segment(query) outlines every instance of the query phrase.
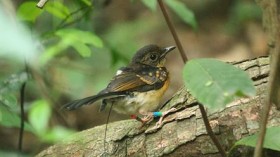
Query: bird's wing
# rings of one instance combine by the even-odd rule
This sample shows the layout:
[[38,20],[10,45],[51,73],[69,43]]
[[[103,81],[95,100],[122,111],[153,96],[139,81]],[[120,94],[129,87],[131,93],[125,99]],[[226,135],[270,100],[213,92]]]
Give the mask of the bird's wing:
[[125,91],[129,92],[134,91],[147,91],[153,89],[160,88],[164,83],[168,76],[168,71],[164,68],[150,67],[146,67],[148,68],[142,68],[138,70],[132,71],[123,71],[118,75],[115,76],[106,89],[109,92],[118,92]]

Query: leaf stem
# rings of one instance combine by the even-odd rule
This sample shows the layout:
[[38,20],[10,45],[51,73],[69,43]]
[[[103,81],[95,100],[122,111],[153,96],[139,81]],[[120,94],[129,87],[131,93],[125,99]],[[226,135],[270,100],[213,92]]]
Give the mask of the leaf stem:
[[184,54],[184,50],[181,43],[175,30],[174,26],[171,21],[169,17],[162,1],[163,0],[158,0],[158,3],[162,12],[166,22],[169,28],[169,30],[170,30],[175,41],[179,51],[182,59],[185,64],[188,60],[188,59],[185,53]]
[[226,153],[222,146],[216,137],[211,127],[208,119],[207,114],[203,105],[199,103],[198,106],[199,104],[200,113],[201,111],[203,121],[206,128],[206,130],[211,139],[214,143],[219,151],[219,153],[220,153],[222,157],[226,157]]
[[19,137],[18,146],[19,152],[22,152],[22,143],[23,139],[24,123],[24,101],[25,95],[24,97],[25,92],[26,82],[24,82],[21,87],[20,92],[20,117],[21,115],[20,126]]

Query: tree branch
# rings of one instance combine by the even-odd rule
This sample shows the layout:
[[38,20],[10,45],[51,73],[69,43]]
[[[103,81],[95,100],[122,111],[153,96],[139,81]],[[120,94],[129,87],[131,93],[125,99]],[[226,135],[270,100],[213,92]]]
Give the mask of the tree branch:
[[[145,128],[139,130],[140,122],[133,120],[128,120],[120,121],[108,124],[108,129],[106,140],[106,150],[104,150],[104,137],[105,125],[100,126],[77,133],[60,143],[50,147],[37,155],[37,157],[56,156],[100,156],[104,155],[109,156],[161,156],[165,155],[176,156],[214,156],[220,156],[217,149],[207,134],[198,106],[193,104],[197,103],[195,99],[184,88],[173,96],[169,103],[164,106],[162,110],[167,110],[174,106],[178,111],[165,117],[161,126],[155,126],[155,122]],[[226,109],[215,113],[208,113],[211,126],[218,139],[222,142],[223,148],[228,151],[235,142],[245,136],[250,135],[258,130],[259,111],[263,103],[267,84],[269,68],[269,57],[261,57],[261,58],[233,63],[236,66],[246,71],[254,81],[257,91],[257,97],[239,99],[228,105]],[[270,112],[272,118],[268,122],[269,126],[280,126],[280,113],[273,107]]]

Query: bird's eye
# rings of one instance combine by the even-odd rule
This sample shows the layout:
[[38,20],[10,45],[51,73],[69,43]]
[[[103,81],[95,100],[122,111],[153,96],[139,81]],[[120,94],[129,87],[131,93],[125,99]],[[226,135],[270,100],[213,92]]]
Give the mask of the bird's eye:
[[156,54],[151,54],[150,57],[151,60],[155,61],[158,57]]

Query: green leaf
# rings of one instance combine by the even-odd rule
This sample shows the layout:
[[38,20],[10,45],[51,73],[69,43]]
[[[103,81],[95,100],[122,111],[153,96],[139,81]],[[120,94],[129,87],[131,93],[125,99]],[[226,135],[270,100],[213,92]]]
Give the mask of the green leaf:
[[82,2],[88,6],[91,6],[91,0],[81,0]]
[[[15,113],[9,110],[7,107],[0,103],[0,125],[7,127],[13,127],[20,128],[20,123],[21,121],[19,116]],[[28,123],[24,122],[25,128],[23,129],[30,132],[34,132],[33,128]]]
[[25,72],[17,72],[19,73],[14,73],[12,74],[4,80],[5,81],[0,82],[0,95],[3,94],[12,92],[16,91],[17,93],[23,83],[27,81],[28,81],[28,74]]
[[[263,147],[266,148],[278,151],[280,151],[280,138],[279,134],[280,130],[280,127],[269,127],[271,128],[267,128]],[[258,133],[247,137],[242,138],[241,140],[237,141],[233,147],[233,148],[239,145],[243,145],[248,146],[255,147],[258,139],[259,134]]]
[[[60,19],[64,19],[71,14],[70,13],[70,12],[68,8],[63,3],[56,1],[50,1],[52,2],[48,2],[45,7],[46,11],[58,18]],[[69,20],[71,19],[70,17]]]
[[187,7],[185,4],[179,1],[175,0],[165,0],[166,4],[182,19],[185,23],[191,25],[193,29],[197,29],[197,24],[194,13],[188,8]]
[[91,53],[91,51],[89,47],[83,43],[81,42],[77,42],[72,45],[72,46],[78,53],[79,51],[79,54],[83,57],[90,57]]
[[103,43],[101,39],[96,35],[91,32],[78,30],[76,29],[61,29],[54,34],[59,37],[60,37],[60,41],[55,45],[52,46],[45,50],[43,54],[40,59],[40,63],[43,65],[49,61],[51,59],[65,50],[70,47],[73,47],[81,56],[85,57],[89,57],[91,54],[91,50],[89,46],[89,45],[92,46],[100,48],[103,47]]
[[256,92],[252,81],[244,71],[224,62],[213,59],[195,59],[188,61],[184,68],[183,74],[186,87],[187,87],[192,95],[197,98],[199,102],[200,102],[211,110],[214,110],[224,108],[226,104],[230,103],[232,101],[236,98],[242,96],[253,96]]
[[157,7],[157,0],[142,0],[142,3],[147,6],[147,7],[153,11],[156,11]]
[[18,17],[22,20],[28,21],[35,22],[36,18],[42,13],[42,10],[36,7],[36,3],[38,2],[31,1],[27,1],[29,2],[25,2],[20,5],[17,11],[17,13]]
[[15,95],[16,94],[14,94],[11,92],[6,92],[2,94],[0,94],[0,101],[2,102],[8,107],[12,109],[15,109],[17,106],[17,99]]
[[97,36],[91,32],[87,31],[84,31],[76,29],[63,29],[56,32],[57,37],[58,36],[63,40],[65,44],[74,44],[72,43],[79,41],[77,42],[82,42],[82,43],[91,45],[99,48],[103,47],[103,43],[101,39]]
[[28,118],[30,123],[33,127],[35,129],[35,133],[38,135],[42,135],[47,131],[48,125],[49,120],[51,115],[51,109],[49,104],[44,100],[38,100],[34,102],[33,101],[31,108],[30,113],[29,111]]
[[54,127],[44,135],[42,137],[41,135],[41,140],[47,142],[57,142],[61,140],[66,138],[67,136],[71,135],[76,132],[73,130],[71,130],[61,126],[56,126]]
[[63,50],[64,50],[69,46],[62,43],[64,42],[61,41],[59,42],[55,45],[48,47],[40,57],[40,64],[43,65],[44,65],[50,60],[57,55],[63,52]]

